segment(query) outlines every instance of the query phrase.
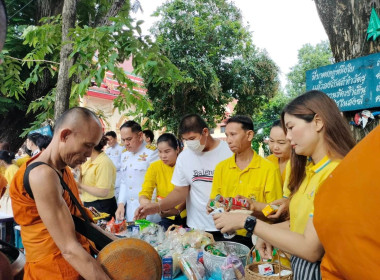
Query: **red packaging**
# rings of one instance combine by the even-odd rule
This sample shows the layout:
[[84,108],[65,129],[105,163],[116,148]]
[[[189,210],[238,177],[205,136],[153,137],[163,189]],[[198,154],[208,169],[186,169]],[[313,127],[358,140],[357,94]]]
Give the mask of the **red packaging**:
[[118,223],[117,224],[115,220],[112,216],[112,219],[107,223],[106,228],[106,229],[112,233],[118,233],[122,231],[126,230],[126,222],[124,219],[122,222]]

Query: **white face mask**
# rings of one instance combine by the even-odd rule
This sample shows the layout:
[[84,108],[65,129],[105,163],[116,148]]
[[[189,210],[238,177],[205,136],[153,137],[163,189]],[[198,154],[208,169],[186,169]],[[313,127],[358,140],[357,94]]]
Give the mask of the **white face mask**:
[[205,146],[205,144],[203,145],[200,144],[200,140],[198,139],[194,139],[196,140],[187,140],[186,143],[187,147],[190,149],[195,152],[202,152],[204,150]]

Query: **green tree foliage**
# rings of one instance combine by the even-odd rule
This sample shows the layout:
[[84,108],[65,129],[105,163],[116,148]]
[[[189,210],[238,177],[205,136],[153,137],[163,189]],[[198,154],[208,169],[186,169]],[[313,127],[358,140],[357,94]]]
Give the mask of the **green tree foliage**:
[[306,91],[306,71],[334,63],[333,55],[331,51],[330,46],[328,41],[323,41],[314,46],[310,44],[304,45],[298,52],[298,63],[290,69],[291,70],[287,76],[288,83],[286,87],[287,92],[290,96],[294,97],[300,95]]
[[[89,86],[96,84],[100,86],[106,72],[111,70],[119,84],[120,96],[114,100],[114,106],[122,110],[133,107],[140,113],[144,113],[151,107],[146,97],[134,90],[135,83],[128,79],[120,64],[131,57],[136,74],[149,73],[149,80],[153,83],[164,82],[173,86],[184,80],[180,72],[161,52],[148,36],[141,36],[141,27],[142,21],[134,22],[129,15],[129,0],[121,6],[117,15],[113,17],[107,17],[114,4],[121,3],[125,1],[112,1],[94,0],[92,1],[79,1],[77,9],[78,17],[75,28],[70,30],[70,42],[62,42],[62,27],[60,15],[47,17],[41,19],[29,18],[29,23],[22,13],[16,15],[24,25],[19,26],[16,20],[11,25],[9,37],[5,50],[0,56],[4,62],[0,67],[0,105],[7,104],[0,111],[4,120],[1,125],[7,123],[11,125],[16,115],[29,117],[28,121],[20,122],[13,133],[0,133],[0,138],[14,143],[23,129],[25,134],[29,130],[35,128],[48,119],[53,119],[54,113],[54,104],[61,47],[65,44],[70,43],[74,46],[70,57],[75,62],[68,73],[73,82],[70,99],[71,106],[78,104],[79,98],[85,94]],[[110,22],[105,25],[96,25],[103,22]],[[31,5],[31,9],[39,9]],[[17,48],[23,46],[15,51],[13,45]]]
[[150,118],[166,125],[169,130],[176,131],[180,118],[187,113],[200,113],[212,127],[216,122],[224,118],[225,107],[233,98],[237,99],[236,113],[252,115],[254,109],[272,97],[278,86],[277,75],[277,68],[265,53],[257,51],[251,40],[251,35],[243,25],[240,11],[231,2],[224,0],[171,0],[164,4],[156,11],[155,15],[160,16],[160,20],[152,30],[156,37],[161,52],[167,56],[173,64],[181,70],[186,79],[180,83],[176,81],[157,83],[151,80],[151,72],[143,75],[148,91],[148,95],[153,105],[153,109],[149,113]]

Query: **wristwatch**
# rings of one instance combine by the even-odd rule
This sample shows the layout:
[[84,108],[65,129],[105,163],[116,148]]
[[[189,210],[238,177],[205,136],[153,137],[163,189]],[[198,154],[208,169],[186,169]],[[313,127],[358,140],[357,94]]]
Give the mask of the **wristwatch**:
[[254,229],[256,225],[256,217],[252,216],[248,216],[246,220],[244,225],[244,229],[248,230],[247,231],[246,237],[247,235],[247,237],[251,237],[253,233]]

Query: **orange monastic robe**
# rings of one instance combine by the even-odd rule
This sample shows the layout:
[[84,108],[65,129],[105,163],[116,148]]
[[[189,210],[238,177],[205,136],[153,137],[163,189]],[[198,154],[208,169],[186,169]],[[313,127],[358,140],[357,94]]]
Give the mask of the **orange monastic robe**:
[[380,228],[380,212],[379,208],[380,188],[379,170],[380,162],[380,125],[366,137],[358,143],[342,161],[320,188],[315,198],[314,225],[325,251],[321,265],[322,279],[334,280],[343,279],[347,280],[361,279],[372,280],[379,279],[380,265],[380,240],[379,236]]
[[0,200],[1,198],[4,194],[6,190],[6,188],[8,184],[6,178],[2,175],[0,173]]
[[[24,276],[24,280],[51,279],[58,280],[72,280],[81,279],[80,275],[73,268],[63,257],[60,251],[39,216],[35,202],[26,192],[23,185],[23,178],[26,167],[32,159],[25,165],[22,165],[16,174],[10,188],[10,194],[12,201],[12,206],[15,220],[21,227],[21,235],[26,255],[26,262]],[[79,201],[80,201],[77,185],[68,167],[66,167],[63,178],[66,183],[70,188]],[[69,194],[65,190],[63,197],[71,213],[81,218],[80,212],[71,201]],[[77,234],[78,240],[89,253],[89,243],[87,239],[79,234]],[[88,210],[89,217],[93,217],[92,216]]]

